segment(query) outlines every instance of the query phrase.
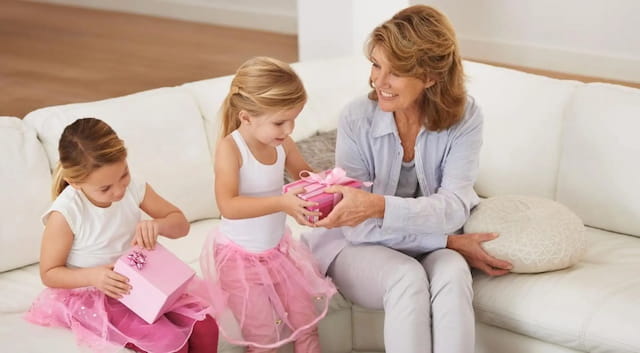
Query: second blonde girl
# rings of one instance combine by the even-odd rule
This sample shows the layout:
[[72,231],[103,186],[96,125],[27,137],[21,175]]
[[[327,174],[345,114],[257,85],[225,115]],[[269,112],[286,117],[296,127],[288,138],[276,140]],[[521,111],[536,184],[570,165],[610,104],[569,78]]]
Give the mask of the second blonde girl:
[[273,352],[284,343],[293,341],[297,353],[321,353],[316,324],[326,313],[329,300],[336,290],[331,281],[320,274],[308,248],[293,239],[285,224],[287,213],[302,225],[311,225],[305,218],[319,214],[305,209],[315,204],[296,197],[302,188],[282,195],[284,169],[296,177],[301,170],[310,170],[290,136],[295,124],[295,120],[306,102],[306,93],[300,79],[286,63],[266,57],[257,57],[246,62],[237,71],[222,108],[222,136],[215,153],[215,195],[222,217],[219,227],[210,235],[201,257],[203,275],[207,281],[214,311],[224,337],[232,343],[249,346],[247,352]]

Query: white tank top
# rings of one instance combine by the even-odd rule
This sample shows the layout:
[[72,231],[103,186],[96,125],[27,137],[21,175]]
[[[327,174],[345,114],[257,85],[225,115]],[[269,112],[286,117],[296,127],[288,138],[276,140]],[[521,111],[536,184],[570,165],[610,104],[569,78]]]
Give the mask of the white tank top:
[[[256,160],[238,130],[234,130],[231,134],[240,152],[242,159],[242,165],[239,171],[239,195],[261,197],[281,195],[284,182],[284,170],[286,155],[282,145],[276,146],[277,158],[276,162],[270,165],[266,165]],[[220,231],[232,241],[250,252],[260,252],[273,248],[278,244],[285,231],[286,215],[283,211],[258,217],[242,219],[227,219],[222,217],[219,227]]]

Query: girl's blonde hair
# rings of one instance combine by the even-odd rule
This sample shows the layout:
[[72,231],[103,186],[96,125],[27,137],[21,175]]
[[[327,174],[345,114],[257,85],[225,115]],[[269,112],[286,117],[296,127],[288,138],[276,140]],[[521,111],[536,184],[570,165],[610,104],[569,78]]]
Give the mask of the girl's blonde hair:
[[[464,74],[458,45],[454,29],[446,16],[434,8],[423,5],[415,5],[402,10],[373,30],[366,45],[367,54],[370,58],[375,47],[381,49],[397,75],[417,78],[423,81],[431,79],[436,83],[424,90],[423,101],[423,123],[428,130],[435,131],[447,129],[461,120],[466,102],[466,91],[464,85]],[[369,93],[369,99],[378,100],[375,89]]]
[[62,192],[69,182],[84,182],[90,174],[100,167],[125,160],[127,156],[127,152],[123,142],[109,125],[96,118],[83,118],[77,120],[65,128],[60,138],[58,147],[59,157],[59,162],[54,173],[54,179],[52,187],[52,195],[54,199]]
[[290,109],[303,105],[307,98],[305,89],[299,77],[288,64],[276,59],[265,57],[254,57],[241,65],[233,78],[229,92],[224,101],[221,109],[222,121],[221,135],[225,137],[240,126],[239,113],[243,110],[252,116],[259,116],[267,113]]

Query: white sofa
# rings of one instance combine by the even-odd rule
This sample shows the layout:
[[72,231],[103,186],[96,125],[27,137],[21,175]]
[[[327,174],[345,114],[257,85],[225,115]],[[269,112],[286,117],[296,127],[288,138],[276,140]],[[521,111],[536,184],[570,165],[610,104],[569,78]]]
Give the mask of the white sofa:
[[[588,250],[582,262],[564,271],[530,275],[512,274],[494,279],[474,272],[475,307],[477,316],[477,353],[550,352],[640,352],[640,238],[640,139],[640,90],[605,84],[591,84],[553,79],[466,61],[469,91],[485,112],[485,136],[477,192],[485,197],[503,194],[527,194],[558,200],[578,214],[588,226]],[[192,224],[188,237],[162,242],[197,270],[202,241],[219,216],[212,193],[214,175],[210,158],[217,134],[216,112],[229,86],[230,77],[221,77],[102,101],[44,108],[33,112],[22,118],[0,117],[0,197],[0,352],[80,352],[68,330],[37,327],[20,318],[42,287],[37,266],[41,225],[38,219],[49,203],[50,171],[57,159],[56,144],[63,127],[78,117],[93,116],[104,119],[121,135],[130,151],[129,162],[133,172],[147,179],[157,191],[182,208]],[[299,139],[335,128],[339,112],[350,99],[367,92],[368,63],[361,57],[294,64],[308,89],[309,101],[298,120],[294,138]],[[321,324],[321,339],[324,353],[383,352],[382,326],[383,312],[356,307],[340,296],[333,299],[331,311]],[[242,352],[241,348],[223,345],[221,352]],[[292,224],[297,236],[303,229]]]

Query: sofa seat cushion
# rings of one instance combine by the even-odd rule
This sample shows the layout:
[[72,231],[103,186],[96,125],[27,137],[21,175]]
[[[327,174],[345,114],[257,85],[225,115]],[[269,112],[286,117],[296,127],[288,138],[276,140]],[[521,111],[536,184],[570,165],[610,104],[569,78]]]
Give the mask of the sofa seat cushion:
[[587,227],[587,250],[581,262],[568,269],[540,274],[513,274],[492,278],[480,273],[474,273],[474,304],[478,321],[529,336],[581,351],[596,352],[640,352],[640,336],[636,333],[640,324],[640,305],[633,305],[640,297],[640,238],[616,234]]
[[549,199],[517,195],[504,195],[484,199],[472,212],[464,227],[464,233],[483,233],[494,232],[499,233],[499,238],[483,243],[484,249],[491,255],[497,258],[508,261],[513,265],[511,272],[518,273],[533,273],[557,270],[565,268],[575,264],[580,260],[586,248],[585,229],[581,220],[564,205]]

